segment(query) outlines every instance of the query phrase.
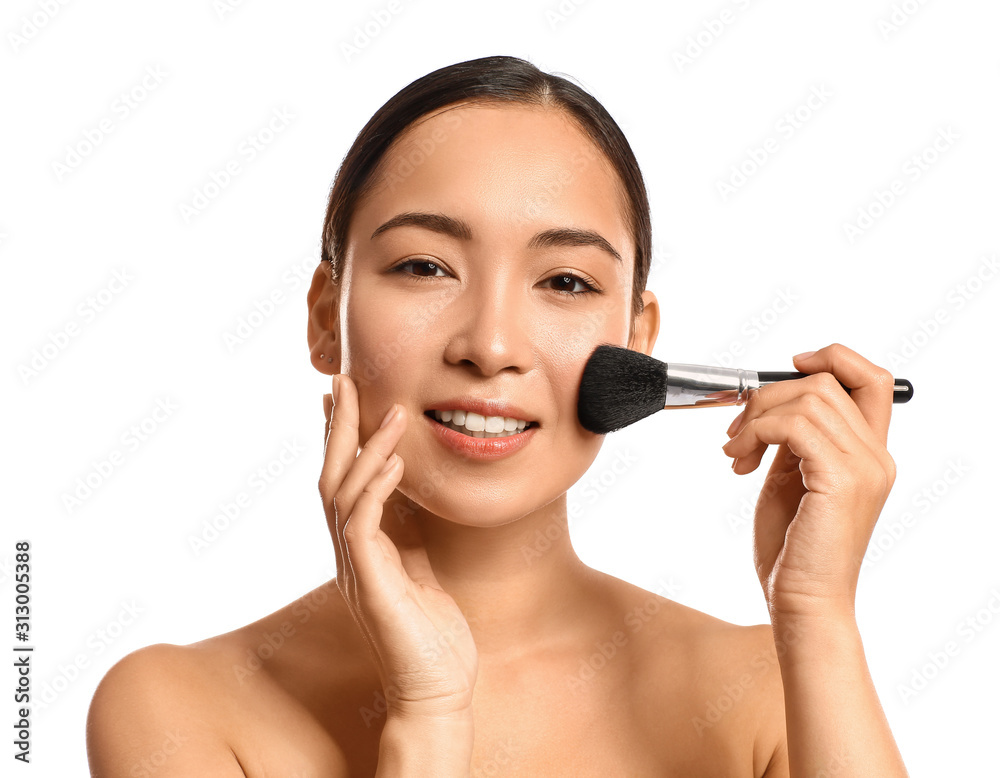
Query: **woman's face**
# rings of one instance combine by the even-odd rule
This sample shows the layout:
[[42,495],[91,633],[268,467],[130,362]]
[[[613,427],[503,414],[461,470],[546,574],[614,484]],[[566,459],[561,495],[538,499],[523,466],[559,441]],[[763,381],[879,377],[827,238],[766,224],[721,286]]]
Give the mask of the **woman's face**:
[[[628,345],[634,246],[625,220],[618,176],[603,155],[563,112],[550,109],[467,104],[432,113],[407,130],[387,152],[374,191],[357,207],[351,222],[340,291],[339,317],[341,368],[359,386],[360,441],[368,441],[393,402],[405,406],[409,424],[396,448],[406,465],[398,491],[438,516],[467,525],[494,526],[517,519],[561,496],[590,467],[604,439],[582,428],[576,410],[579,383],[586,360],[599,342]],[[461,395],[501,401],[523,408],[525,420],[538,424],[527,444],[501,459],[482,460],[459,454],[441,442],[426,409]],[[420,213],[441,217],[437,221],[382,227],[399,215]],[[535,235],[550,230],[574,230],[540,240]]]

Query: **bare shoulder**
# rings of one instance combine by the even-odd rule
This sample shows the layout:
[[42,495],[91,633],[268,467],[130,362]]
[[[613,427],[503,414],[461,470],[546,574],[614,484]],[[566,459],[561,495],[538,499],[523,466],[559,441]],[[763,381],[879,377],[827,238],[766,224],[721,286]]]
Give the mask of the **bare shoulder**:
[[788,775],[779,768],[785,757],[784,699],[778,656],[782,641],[779,635],[778,646],[770,624],[736,625],[628,583],[618,582],[618,592],[624,612],[631,614],[635,648],[636,699],[645,699],[655,722],[677,736],[673,742],[683,741],[693,750],[702,750],[706,747],[732,749],[735,753],[752,754],[754,776],[772,778]]
[[160,643],[139,649],[119,660],[105,675],[98,686],[90,705],[87,721],[87,745],[91,774],[103,778],[150,776],[165,778],[196,775],[243,776],[244,772],[217,724],[217,684],[212,683],[210,674],[215,646],[180,646]]
[[702,736],[710,729],[722,728],[730,742],[752,753],[753,774],[759,777],[776,778],[787,775],[787,765],[782,773],[778,765],[786,761],[784,695],[776,645],[771,624],[736,625],[686,607],[694,629],[692,644],[701,650],[701,658],[691,660],[701,674],[699,693],[692,706],[691,727]]
[[352,748],[361,752],[356,758],[363,771],[370,765],[372,738],[377,752],[378,729],[357,712],[378,704],[371,694],[370,658],[334,596],[335,583],[327,583],[255,622],[189,645],[155,644],[126,655],[107,672],[94,694],[87,721],[87,745],[92,774],[101,778],[198,776],[329,775],[347,775],[346,761]]

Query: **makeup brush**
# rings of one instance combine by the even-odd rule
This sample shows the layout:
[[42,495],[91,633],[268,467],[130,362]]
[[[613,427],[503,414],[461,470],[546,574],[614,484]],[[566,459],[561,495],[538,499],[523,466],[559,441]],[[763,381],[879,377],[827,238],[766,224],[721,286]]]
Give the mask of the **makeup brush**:
[[[583,427],[597,434],[606,434],[632,424],[658,411],[671,408],[692,408],[745,404],[749,391],[774,382],[802,378],[810,374],[799,372],[760,372],[742,369],[664,362],[637,351],[608,344],[601,344],[594,349],[584,369],[578,399],[578,415]],[[893,403],[910,401],[914,387],[907,379],[895,378]],[[852,391],[841,383],[847,392]]]

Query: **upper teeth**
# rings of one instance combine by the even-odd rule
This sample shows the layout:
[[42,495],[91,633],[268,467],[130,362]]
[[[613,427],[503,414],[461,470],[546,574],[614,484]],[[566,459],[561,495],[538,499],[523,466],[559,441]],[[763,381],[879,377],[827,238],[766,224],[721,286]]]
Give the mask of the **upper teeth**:
[[488,416],[459,409],[453,410],[437,410],[433,411],[435,418],[466,433],[479,433],[477,437],[504,435],[522,431],[529,422],[511,417],[495,416]]

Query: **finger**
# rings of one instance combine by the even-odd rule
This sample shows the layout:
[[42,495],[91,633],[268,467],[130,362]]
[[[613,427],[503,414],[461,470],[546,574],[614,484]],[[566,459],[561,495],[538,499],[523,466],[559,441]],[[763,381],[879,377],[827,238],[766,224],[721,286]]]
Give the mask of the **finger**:
[[816,395],[835,411],[850,427],[854,434],[877,456],[884,450],[884,443],[879,437],[850,395],[846,393],[836,378],[830,372],[822,372],[799,379],[776,382],[751,391],[744,411],[726,433],[734,437],[746,422],[763,414],[776,407],[789,402],[800,396]]
[[[328,514],[328,524],[335,551],[336,561],[336,572],[335,583],[345,600],[351,601],[352,593],[355,589],[353,581],[353,574],[345,542],[343,538],[343,529],[349,517],[349,513],[334,496],[330,509],[334,512],[332,517]],[[332,394],[325,394],[324,399],[324,407],[326,415],[326,431],[325,446],[329,446],[334,403]],[[364,625],[359,621],[359,625],[364,632]]]
[[[802,484],[802,475],[800,471],[801,458],[792,452],[787,443],[780,443],[761,490],[766,496],[778,498],[783,515],[794,515],[801,498],[807,491]],[[793,481],[797,483],[798,489],[788,490],[787,485]]]
[[352,457],[336,489],[334,500],[335,506],[335,531],[341,545],[346,574],[343,579],[345,596],[355,601],[357,594],[357,582],[352,570],[351,551],[343,537],[344,528],[353,513],[357,499],[365,487],[381,470],[386,463],[406,426],[405,415],[398,403],[394,405],[398,412],[390,422],[373,433],[359,455],[357,449],[360,415],[357,388],[353,381],[345,375],[341,375],[337,406],[334,410],[332,435],[336,437],[338,424],[342,424],[351,429],[352,450],[344,449],[342,457]]
[[815,352],[809,356],[796,359],[794,364],[800,371],[808,373],[829,372],[851,389],[850,397],[877,436],[883,447],[886,443],[891,416],[894,386],[893,377],[889,371],[874,364],[856,352],[838,343],[834,343]]
[[[842,452],[849,455],[868,451],[867,445],[833,406],[822,396],[810,392],[794,396],[788,401],[754,416],[759,419],[774,416],[804,416]],[[748,473],[756,469],[769,445],[760,441],[752,449],[747,442],[738,443],[745,426],[722,448],[726,453],[739,459],[739,463],[733,466],[735,471],[742,473]]]
[[769,415],[754,419],[747,423],[738,435],[723,447],[727,455],[739,457],[754,451],[760,444],[786,444],[791,454],[804,460],[809,460],[813,471],[822,470],[824,465],[832,465],[844,456],[844,452],[840,450],[830,438],[806,416],[801,414]]
[[[334,543],[337,556],[338,586],[341,586],[341,574],[346,571],[346,560],[343,541],[339,525],[346,521],[349,515],[336,499],[341,483],[357,456],[358,439],[356,397],[350,390],[354,387],[344,374],[337,377],[339,383],[338,400],[332,407],[329,431],[319,483],[319,488],[330,532]],[[350,409],[353,400],[355,410],[353,418]]]
[[391,542],[380,527],[384,503],[398,483],[404,469],[401,457],[393,455],[383,470],[370,479],[357,499],[350,517],[344,528],[344,537],[355,587],[352,598],[362,613],[388,618],[400,599],[406,595],[406,583],[398,555],[391,554]]
[[339,383],[338,398],[332,409],[328,438],[323,468],[321,473],[320,486],[326,504],[332,503],[357,456],[359,431],[358,426],[357,395],[352,381],[345,374],[337,377]]
[[[323,440],[324,452],[324,468],[329,449],[330,440],[331,420],[334,406],[332,394],[323,394],[323,400],[325,420],[325,431]],[[334,529],[330,528],[330,532],[335,551],[336,573],[335,580],[339,590],[341,583],[338,579],[344,569],[344,560],[342,546]],[[327,515],[328,527],[332,521],[329,513],[333,508],[329,506],[327,497],[324,493],[325,488],[321,471],[319,483],[319,489],[324,509]]]
[[325,450],[326,442],[329,436],[333,403],[332,394],[327,393],[323,395],[323,402],[325,418],[326,420],[323,441],[324,439],[324,452]]
[[[355,462],[347,473],[338,489],[337,496],[338,509],[343,506],[349,516],[355,502],[371,478],[381,470],[393,453],[395,447],[407,426],[406,410],[402,405],[394,404],[396,413],[389,423],[375,431],[365,444]],[[356,389],[353,396],[357,398]]]

